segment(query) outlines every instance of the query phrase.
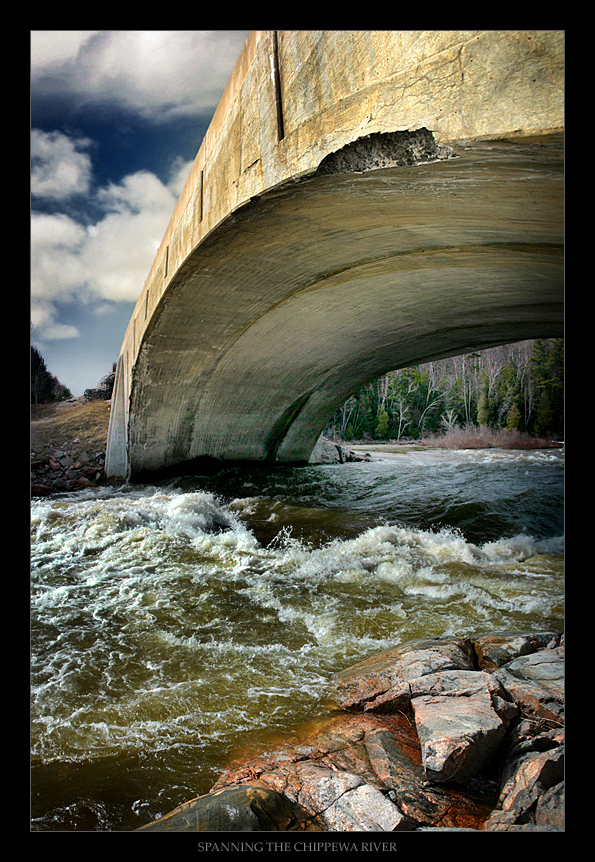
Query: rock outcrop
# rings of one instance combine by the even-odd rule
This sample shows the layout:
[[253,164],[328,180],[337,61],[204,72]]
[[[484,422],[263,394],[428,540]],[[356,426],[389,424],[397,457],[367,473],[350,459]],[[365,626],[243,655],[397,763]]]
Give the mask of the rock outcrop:
[[329,831],[354,832],[451,831],[564,831],[564,639],[557,633],[522,634],[514,632],[466,638],[436,637],[409,642],[367,659],[336,675],[330,688],[334,709],[261,757],[240,758],[225,770],[209,794],[187,803],[137,831]]
[[115,381],[115,371],[113,371],[103,377],[95,389],[88,389],[84,391],[84,401],[105,400],[109,400],[112,398],[112,394]]

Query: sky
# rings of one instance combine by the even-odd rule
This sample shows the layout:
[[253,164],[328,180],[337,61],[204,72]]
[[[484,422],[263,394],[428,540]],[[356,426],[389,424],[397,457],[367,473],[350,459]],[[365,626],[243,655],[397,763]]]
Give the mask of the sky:
[[97,385],[117,361],[124,333],[197,152],[249,32],[245,30],[188,31],[31,30],[30,116],[31,120],[31,341],[44,358],[48,370],[76,396]]

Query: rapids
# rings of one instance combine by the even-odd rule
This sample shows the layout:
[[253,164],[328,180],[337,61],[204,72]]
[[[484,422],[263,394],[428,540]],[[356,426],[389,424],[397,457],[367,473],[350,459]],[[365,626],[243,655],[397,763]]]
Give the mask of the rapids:
[[506,629],[563,630],[563,517],[564,459],[562,450],[422,450],[406,447],[393,453],[386,447],[368,463],[285,468],[228,469],[216,477],[182,477],[167,484],[100,488],[31,501],[31,661],[32,831],[129,831],[208,791],[226,762],[242,747],[262,746],[328,709],[326,695],[330,674],[396,643],[426,635],[465,634]]

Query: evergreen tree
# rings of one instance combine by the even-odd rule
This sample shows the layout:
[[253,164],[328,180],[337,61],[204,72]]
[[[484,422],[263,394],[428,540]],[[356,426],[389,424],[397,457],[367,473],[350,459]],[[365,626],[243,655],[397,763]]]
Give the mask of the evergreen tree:
[[505,427],[509,430],[520,430],[522,418],[521,412],[517,404],[518,403],[513,403],[507,415],[506,425]]
[[553,423],[553,413],[551,403],[549,389],[544,386],[541,391],[534,425],[534,429],[537,434],[546,433],[551,430]]
[[552,344],[548,355],[547,364],[549,375],[549,393],[551,413],[551,433],[562,434],[564,429],[564,343],[562,339],[555,339]]
[[540,340],[534,342],[531,354],[530,364],[535,411],[531,418],[531,426],[534,433],[541,434],[562,433],[564,422],[564,357],[563,340],[556,339],[551,342]]
[[31,361],[30,365],[31,387],[31,404],[36,404],[47,403],[52,401],[63,400],[71,396],[70,390],[66,387],[54,376],[47,369],[46,364],[39,350],[31,345]]
[[477,405],[477,421],[480,426],[490,426],[490,405],[487,387],[485,384],[481,390]]
[[528,341],[487,349],[483,351],[392,371],[367,384],[354,394],[335,415],[329,428],[338,430],[343,439],[377,438],[416,439],[430,433],[445,432],[474,423],[496,430],[503,428],[543,435],[562,434],[564,425],[564,343],[562,339]]
[[518,401],[519,393],[518,371],[510,360],[504,364],[499,375],[496,388],[497,404],[496,414],[493,421],[494,427],[501,427],[506,425],[509,413],[513,406]]
[[377,412],[377,422],[375,432],[376,439],[384,439],[388,436],[389,420],[389,414],[383,407]]
[[52,388],[52,376],[47,369],[45,362],[39,351],[31,345],[31,403],[44,403],[51,400]]

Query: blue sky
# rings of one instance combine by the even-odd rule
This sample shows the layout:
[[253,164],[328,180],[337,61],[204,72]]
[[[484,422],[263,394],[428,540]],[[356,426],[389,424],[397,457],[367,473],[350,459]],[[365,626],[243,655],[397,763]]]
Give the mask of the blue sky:
[[117,359],[124,332],[193,161],[248,34],[248,30],[184,31],[31,31],[31,342],[39,349],[50,371],[77,396],[96,385]]

